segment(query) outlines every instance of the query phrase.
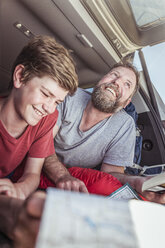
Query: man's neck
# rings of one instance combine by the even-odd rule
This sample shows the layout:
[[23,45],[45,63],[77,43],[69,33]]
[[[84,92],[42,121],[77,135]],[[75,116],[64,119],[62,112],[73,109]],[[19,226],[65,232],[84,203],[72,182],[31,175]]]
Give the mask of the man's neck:
[[79,127],[81,131],[86,131],[93,127],[94,126],[101,121],[111,116],[113,114],[109,113],[105,113],[100,111],[94,107],[91,101],[92,100],[90,100],[87,105],[83,113],[82,119]]
[[18,138],[22,135],[25,130],[27,126],[28,125],[24,122],[26,121],[21,120],[16,113],[14,106],[14,104],[12,98],[8,97],[6,98],[2,98],[0,101],[0,119],[3,125],[6,130],[12,137],[17,138]]

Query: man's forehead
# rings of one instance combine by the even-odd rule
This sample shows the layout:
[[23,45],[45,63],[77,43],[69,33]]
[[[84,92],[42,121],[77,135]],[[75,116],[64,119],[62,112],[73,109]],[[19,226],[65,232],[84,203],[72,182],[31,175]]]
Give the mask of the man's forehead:
[[109,73],[110,74],[113,72],[118,72],[118,73],[123,75],[127,77],[132,79],[132,80],[136,82],[136,75],[132,68],[119,66],[120,67],[116,67],[112,69]]
[[122,69],[125,68],[120,66],[118,67],[112,68],[105,76],[105,77],[110,75],[114,72],[118,72],[118,73],[122,72],[126,72],[127,71]]
[[115,67],[111,69],[109,73],[113,72],[114,71],[120,71],[124,72],[131,71],[135,74],[135,73],[131,68],[123,66],[117,66],[119,67]]

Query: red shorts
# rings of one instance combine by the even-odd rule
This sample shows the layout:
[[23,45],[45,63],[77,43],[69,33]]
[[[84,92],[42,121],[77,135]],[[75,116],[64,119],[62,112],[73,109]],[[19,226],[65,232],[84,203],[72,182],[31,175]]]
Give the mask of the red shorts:
[[[72,176],[79,179],[84,182],[89,192],[89,193],[102,195],[107,196],[122,186],[122,184],[113,176],[104,172],[99,171],[92,169],[83,168],[77,167],[71,167],[73,168],[69,168],[69,171]],[[48,187],[55,187],[55,184],[50,180],[45,176],[47,175],[42,174],[41,177],[39,188],[41,189],[45,189]]]
[[[118,179],[111,175],[107,173],[100,171],[92,169],[83,168],[77,167],[73,167],[68,169],[70,173],[73,177],[77,178],[84,182],[87,188],[89,193],[101,195],[106,196],[110,195],[111,193],[115,191],[123,185],[118,180]],[[54,183],[43,173],[42,172],[40,179],[39,189],[46,189],[49,187],[56,187]],[[15,171],[13,176],[11,181],[15,182],[22,176],[24,168],[23,166],[19,166]],[[140,196],[143,200],[147,200],[145,198],[140,195]]]

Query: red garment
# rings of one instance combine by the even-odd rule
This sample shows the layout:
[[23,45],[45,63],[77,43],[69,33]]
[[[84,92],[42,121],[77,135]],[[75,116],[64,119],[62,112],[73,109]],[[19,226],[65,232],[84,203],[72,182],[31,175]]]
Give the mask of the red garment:
[[41,119],[37,125],[33,126],[29,125],[25,131],[20,138],[16,139],[11,136],[6,130],[0,120],[0,179],[8,175],[18,166],[19,166],[25,157],[44,158],[54,153],[55,152],[54,148],[53,135],[52,129],[56,123],[58,115],[57,109],[53,114],[47,116]]
[[[69,168],[69,171],[72,176],[77,178],[84,182],[89,192],[89,193],[107,196],[122,186],[122,184],[113,176],[104,172],[95,170],[93,169],[84,168],[76,167],[71,167],[73,168]],[[45,189],[48,187],[55,187],[55,184],[50,180],[43,174],[41,176],[39,188],[44,189]]]
[[[87,188],[89,193],[101,195],[106,196],[108,196],[113,192],[123,186],[122,185],[118,179],[111,175],[101,171],[99,171],[92,169],[76,167],[73,167],[68,169],[70,173],[73,177],[77,178],[84,182]],[[40,182],[39,189],[46,189],[49,187],[56,187],[54,183],[49,179],[47,177],[44,173],[42,173],[40,178]],[[21,166],[16,169],[16,170],[12,179],[15,183],[22,175],[23,171],[23,167]],[[143,199],[141,200],[147,201],[144,197],[139,194],[139,196]]]

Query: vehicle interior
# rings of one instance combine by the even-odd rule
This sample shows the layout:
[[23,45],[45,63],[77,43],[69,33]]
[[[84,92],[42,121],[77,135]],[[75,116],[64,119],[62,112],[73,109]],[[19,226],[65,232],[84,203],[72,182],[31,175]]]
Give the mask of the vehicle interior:
[[164,1],[158,1],[159,3],[153,0],[148,1],[138,0],[0,0],[0,23],[1,27],[0,52],[0,93],[3,94],[7,92],[10,79],[10,73],[13,61],[23,46],[27,43],[29,39],[36,35],[48,35],[52,36],[70,50],[73,57],[76,63],[76,68],[79,79],[79,87],[86,88],[92,88],[104,74],[106,74],[115,63],[125,60],[133,62],[136,50],[138,52],[142,66],[140,81],[140,88],[132,100],[136,108],[138,115],[138,127],[143,138],[141,165],[152,165],[165,164],[165,105],[154,87],[149,76],[143,53],[142,48],[149,45],[151,46],[165,41],[165,5]]

